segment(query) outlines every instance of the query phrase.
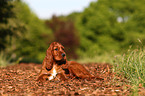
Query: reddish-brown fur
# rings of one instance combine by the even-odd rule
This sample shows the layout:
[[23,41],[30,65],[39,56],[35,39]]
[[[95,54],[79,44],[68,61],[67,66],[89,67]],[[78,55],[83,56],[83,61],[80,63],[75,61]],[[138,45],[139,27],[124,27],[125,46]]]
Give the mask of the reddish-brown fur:
[[49,48],[47,50],[46,55],[44,59],[42,64],[42,68],[40,72],[37,80],[41,80],[42,81],[48,79],[49,76],[51,75],[53,66],[56,65],[57,67],[57,71],[58,69],[62,71],[58,71],[58,73],[59,77],[63,79],[63,80],[67,79],[66,76],[72,77],[76,76],[74,77],[78,77],[83,79],[87,78],[88,79],[94,78],[94,76],[90,74],[84,66],[76,62],[72,61],[67,61],[66,56],[66,52],[65,54],[64,48],[61,44],[57,42],[52,42],[54,43],[51,43]]
[[83,79],[87,78],[85,79],[90,79],[94,78],[94,76],[90,74],[88,70],[82,65],[74,61],[68,61],[68,66],[69,64],[68,68],[70,73],[70,76],[75,76]]

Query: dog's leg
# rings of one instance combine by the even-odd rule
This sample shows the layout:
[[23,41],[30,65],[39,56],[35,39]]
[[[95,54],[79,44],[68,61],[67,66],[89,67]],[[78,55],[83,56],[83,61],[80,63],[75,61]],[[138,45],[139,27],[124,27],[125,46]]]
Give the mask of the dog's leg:
[[38,80],[42,81],[44,81],[52,74],[50,72],[45,69],[42,69],[37,79],[35,80],[40,81]]

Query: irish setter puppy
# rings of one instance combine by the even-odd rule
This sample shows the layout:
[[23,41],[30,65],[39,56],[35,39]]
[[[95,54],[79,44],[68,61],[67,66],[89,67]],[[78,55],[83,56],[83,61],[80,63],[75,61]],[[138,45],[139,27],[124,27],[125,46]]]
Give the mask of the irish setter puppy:
[[64,47],[60,44],[56,42],[53,42],[53,44],[52,42],[47,50],[46,55],[44,59],[42,64],[42,68],[40,72],[37,80],[41,80],[41,81],[49,79],[47,80],[51,80],[55,78],[57,74],[58,76],[58,73],[61,77],[62,76],[63,79],[67,79],[66,74],[65,76],[65,71],[62,69],[67,69],[68,67],[67,68],[68,64],[66,62],[66,55],[64,51]]
[[46,55],[44,59],[42,64],[42,68],[40,72],[37,80],[42,80],[40,81],[47,80],[47,79],[50,80],[57,78],[57,75],[59,75],[60,79],[65,80],[68,78],[66,77],[75,77],[73,76],[84,79],[85,78],[90,79],[95,77],[89,73],[84,66],[76,62],[72,61],[67,61],[66,56],[66,52],[65,54],[64,48],[61,44],[57,42],[53,42],[53,44],[52,42],[47,50]]

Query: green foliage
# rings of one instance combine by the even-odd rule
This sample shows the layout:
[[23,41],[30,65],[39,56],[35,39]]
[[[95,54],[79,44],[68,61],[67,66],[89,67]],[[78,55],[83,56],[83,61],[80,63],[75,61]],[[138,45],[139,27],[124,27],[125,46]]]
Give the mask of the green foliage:
[[24,61],[27,62],[35,62],[42,61],[46,53],[46,49],[48,48],[49,42],[50,44],[53,38],[53,36],[50,30],[47,28],[46,27],[43,20],[40,20],[29,8],[25,3],[21,2],[17,2],[16,4],[17,16],[19,19],[20,20],[26,25],[27,31],[26,29],[24,36],[23,34],[23,38],[19,39],[21,40],[17,42],[17,48],[15,49],[16,53],[19,56],[17,57],[22,56],[24,57]]
[[79,51],[79,55],[83,57],[85,53],[87,57],[88,56],[94,56],[103,54],[107,52],[110,53],[113,51],[117,53],[124,52],[131,45],[133,45],[133,47],[138,44],[137,39],[140,39],[144,44],[145,42],[145,38],[144,40],[145,34],[145,28],[144,30],[145,22],[145,9],[144,4],[145,6],[145,1],[143,0],[139,2],[136,0],[97,0],[96,2],[92,2],[89,7],[84,10],[83,12],[78,14],[78,18],[77,15],[75,19],[77,29],[80,33],[80,43],[81,45]]
[[[29,8],[25,3],[20,0],[17,0],[13,1],[4,1],[6,2],[1,4],[6,5],[4,6],[0,6],[1,10],[1,13],[4,13],[4,16],[3,14],[1,15],[0,30],[0,37],[3,37],[1,38],[0,39],[0,47],[3,51],[4,49],[6,53],[11,56],[12,54],[12,59],[18,59],[19,57],[23,57],[23,61],[28,62],[33,61],[34,62],[42,61],[45,55],[46,49],[47,49],[50,42],[52,41],[53,37],[51,30],[50,30],[45,26],[44,21],[39,19]],[[10,8],[8,7],[9,3],[12,7]],[[11,14],[12,13],[14,14]]]
[[[3,50],[7,53],[8,56],[12,56],[12,60],[23,56],[23,60],[28,61],[42,61],[45,55],[45,52],[49,45],[53,41],[58,41],[64,44],[68,52],[68,56],[71,56],[72,54],[77,52],[77,55],[82,58],[99,58],[98,56],[109,56],[103,54],[112,54],[112,52],[117,53],[123,53],[130,45],[134,46],[138,45],[137,39],[140,39],[145,44],[145,28],[144,30],[145,22],[145,1],[143,0],[137,1],[139,0],[98,0],[93,2],[82,12],[75,12],[66,16],[60,16],[58,21],[54,21],[54,18],[48,21],[52,23],[52,25],[56,27],[54,29],[49,26],[45,26],[44,20],[40,20],[29,8],[27,4],[26,4],[20,0],[15,0],[12,2],[9,0],[2,0],[5,2],[0,4],[0,10],[0,51]],[[97,61],[94,59],[95,63]]]
[[6,0],[7,1],[3,0],[1,1],[0,2],[0,51],[5,49],[10,43],[11,45],[11,41],[12,37],[19,38],[21,34],[25,31],[25,27],[22,22],[19,21],[16,17],[15,11],[14,9],[15,7],[13,2],[9,2]]
[[90,57],[85,55],[85,56],[80,57],[77,61],[78,62],[82,64],[95,63],[93,62],[100,63],[106,63],[113,64],[113,61],[115,53],[113,52],[110,53],[112,54],[105,53],[101,55],[98,55]]
[[144,48],[142,49],[141,47],[140,49],[136,49],[132,51],[130,49],[127,54],[125,54],[122,56],[117,56],[114,63],[114,67],[116,72],[118,72],[118,74],[123,75],[130,81],[130,85],[131,84],[134,86],[139,86],[139,84],[142,84],[144,88],[145,86],[145,52]]

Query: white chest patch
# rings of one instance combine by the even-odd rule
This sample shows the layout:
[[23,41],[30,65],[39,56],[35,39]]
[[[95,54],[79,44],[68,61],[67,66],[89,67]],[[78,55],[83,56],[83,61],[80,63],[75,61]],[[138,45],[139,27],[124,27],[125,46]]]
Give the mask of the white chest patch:
[[56,66],[53,66],[51,76],[50,75],[49,80],[51,80],[55,78],[57,74]]

